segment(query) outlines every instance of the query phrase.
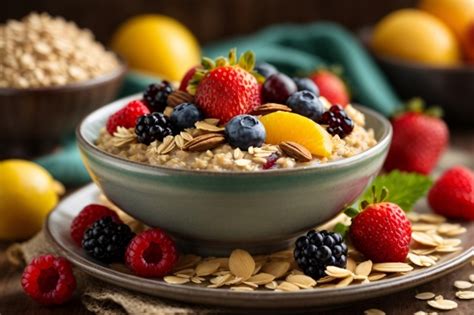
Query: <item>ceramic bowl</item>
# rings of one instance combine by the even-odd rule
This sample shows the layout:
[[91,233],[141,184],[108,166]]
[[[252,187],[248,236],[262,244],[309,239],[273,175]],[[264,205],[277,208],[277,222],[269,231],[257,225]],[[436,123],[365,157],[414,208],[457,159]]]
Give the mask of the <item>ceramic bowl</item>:
[[117,69],[110,73],[85,81],[59,86],[21,89],[17,88],[0,88],[0,146],[11,149],[22,154],[36,156],[50,149],[63,137],[68,134],[72,134],[80,121],[93,110],[110,102],[117,96],[127,69],[126,65],[122,63]]
[[273,251],[288,245],[288,241],[300,234],[332,218],[359,196],[381,169],[388,150],[392,132],[390,123],[378,113],[363,107],[358,107],[366,116],[367,127],[374,129],[378,144],[363,153],[344,159],[323,164],[292,169],[272,170],[253,172],[222,172],[174,169],[137,163],[109,154],[97,148],[94,144],[109,115],[116,111],[129,101],[139,97],[135,95],[118,101],[97,110],[84,119],[77,129],[78,142],[84,163],[92,178],[108,199],[132,216],[150,226],[161,227],[173,235],[184,249],[207,255],[228,254],[232,249],[243,248],[253,253]]

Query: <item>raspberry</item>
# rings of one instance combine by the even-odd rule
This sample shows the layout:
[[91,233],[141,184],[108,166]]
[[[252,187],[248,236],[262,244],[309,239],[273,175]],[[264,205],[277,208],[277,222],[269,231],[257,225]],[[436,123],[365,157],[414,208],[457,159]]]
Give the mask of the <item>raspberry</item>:
[[118,223],[122,223],[118,216],[115,212],[108,208],[104,206],[96,204],[90,204],[82,209],[80,213],[75,217],[71,224],[70,228],[70,232],[71,238],[75,241],[78,246],[81,246],[85,231],[96,221],[106,216],[112,217],[114,221]]
[[109,118],[106,124],[106,128],[109,134],[113,135],[119,126],[126,128],[135,128],[137,118],[150,112],[148,108],[139,100],[134,100],[129,103],[124,107],[109,117]]
[[52,255],[45,255],[35,258],[25,269],[22,276],[21,283],[25,293],[39,303],[46,305],[57,305],[62,304],[71,298],[76,287],[76,281],[74,277],[71,265],[64,257],[56,257]]
[[114,222],[110,215],[95,222],[91,227],[86,230],[82,243],[82,246],[87,253],[92,257],[102,262],[107,263],[115,261],[123,261],[125,250],[130,241],[135,235],[131,230],[128,225]]
[[137,275],[145,277],[161,277],[166,275],[172,270],[178,259],[178,253],[174,242],[166,233],[159,229],[155,228],[146,231],[136,236],[130,243],[126,251],[126,263],[131,270]]

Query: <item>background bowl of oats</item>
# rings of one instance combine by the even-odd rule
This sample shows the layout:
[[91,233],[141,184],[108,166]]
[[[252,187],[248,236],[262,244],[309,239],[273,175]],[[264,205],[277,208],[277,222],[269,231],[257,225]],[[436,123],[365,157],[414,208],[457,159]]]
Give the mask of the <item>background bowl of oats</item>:
[[76,131],[79,146],[84,163],[93,180],[110,201],[144,224],[163,228],[173,235],[184,248],[204,255],[224,255],[236,248],[242,248],[254,253],[274,251],[285,247],[296,236],[334,217],[346,206],[354,202],[380,170],[386,157],[392,133],[389,121],[378,113],[364,107],[358,107],[365,115],[367,128],[373,128],[377,144],[360,154],[326,163],[286,169],[275,169],[259,171],[214,171],[192,170],[151,165],[133,161],[105,152],[96,145],[96,141],[109,116],[137,96],[133,95],[96,110],[85,118]]
[[126,70],[125,64],[111,52],[106,50],[101,44],[95,41],[91,32],[77,27],[73,22],[67,22],[63,18],[33,13],[18,21],[11,20],[0,26],[0,55],[3,56],[0,60],[0,146],[20,149],[28,154],[38,154],[56,144],[60,138],[73,133],[75,127],[87,113],[113,100],[121,86]]

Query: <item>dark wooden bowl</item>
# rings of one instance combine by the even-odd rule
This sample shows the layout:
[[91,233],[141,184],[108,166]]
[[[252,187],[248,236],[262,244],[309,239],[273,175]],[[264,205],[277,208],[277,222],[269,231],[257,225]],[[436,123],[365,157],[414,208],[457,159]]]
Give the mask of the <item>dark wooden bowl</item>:
[[393,58],[378,56],[370,49],[370,44],[371,29],[364,29],[359,34],[361,39],[365,45],[372,53],[377,62],[400,97],[405,100],[414,97],[420,97],[425,100],[428,105],[439,105],[444,109],[446,121],[453,127],[469,127],[474,128],[474,66],[464,65],[449,67],[438,67],[415,63]]
[[58,143],[61,138],[68,134],[72,134],[75,128],[84,116],[93,110],[113,100],[116,96],[122,84],[127,69],[126,65],[122,64],[115,71],[90,80],[56,87],[34,88],[19,89],[15,88],[0,88],[0,156],[22,156],[35,155],[45,152]]

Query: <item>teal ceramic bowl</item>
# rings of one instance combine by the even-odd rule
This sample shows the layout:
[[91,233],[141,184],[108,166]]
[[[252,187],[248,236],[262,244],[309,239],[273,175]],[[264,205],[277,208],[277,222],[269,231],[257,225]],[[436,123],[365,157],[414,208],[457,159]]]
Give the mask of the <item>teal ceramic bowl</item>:
[[319,165],[290,169],[253,172],[218,172],[174,169],[137,163],[101,151],[94,144],[109,115],[116,111],[129,101],[138,97],[134,95],[98,109],[83,120],[77,130],[77,138],[84,163],[95,183],[112,202],[132,216],[150,226],[163,228],[173,236],[184,249],[199,253],[216,255],[225,254],[236,248],[244,248],[254,253],[267,252],[286,246],[290,239],[334,217],[346,206],[354,202],[381,169],[388,150],[392,132],[390,123],[378,113],[363,107],[358,107],[366,116],[367,127],[374,129],[378,144],[366,151],[352,157]]

